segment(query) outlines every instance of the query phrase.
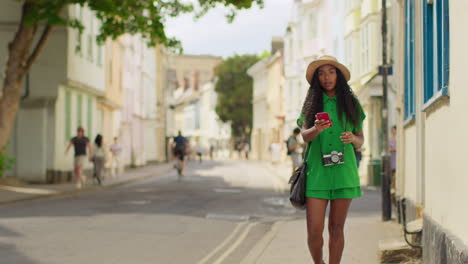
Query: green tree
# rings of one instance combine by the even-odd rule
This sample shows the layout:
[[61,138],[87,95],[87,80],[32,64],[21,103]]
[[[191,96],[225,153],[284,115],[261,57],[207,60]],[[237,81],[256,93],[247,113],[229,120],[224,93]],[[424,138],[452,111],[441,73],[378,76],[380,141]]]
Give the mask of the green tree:
[[5,172],[13,167],[15,160],[14,158],[9,156],[5,154],[4,150],[1,150],[0,148],[0,178],[2,178],[3,177]]
[[242,140],[249,138],[252,126],[252,105],[253,79],[247,74],[247,70],[259,60],[258,56],[254,55],[237,55],[226,60],[217,68],[217,82],[215,88],[218,94],[218,102],[216,108],[216,112],[223,122],[231,121],[233,137]]
[[22,6],[20,19],[13,39],[8,46],[8,58],[4,70],[4,80],[0,96],[0,150],[4,147],[10,135],[19,105],[23,78],[33,65],[44,48],[54,28],[64,26],[75,28],[82,32],[84,28],[82,24],[78,19],[68,16],[67,8],[74,5],[86,6],[94,12],[101,23],[100,31],[97,37],[97,41],[102,44],[108,38],[115,39],[119,36],[127,33],[132,34],[141,34],[147,41],[149,45],[163,45],[169,49],[181,51],[181,45],[178,40],[167,36],[164,29],[166,21],[169,17],[176,17],[182,14],[193,12],[197,18],[218,4],[226,6],[231,10],[226,16],[230,22],[234,19],[236,11],[242,9],[249,9],[254,3],[263,6],[263,0],[198,0],[194,6],[191,1],[171,0],[6,0],[18,2]]

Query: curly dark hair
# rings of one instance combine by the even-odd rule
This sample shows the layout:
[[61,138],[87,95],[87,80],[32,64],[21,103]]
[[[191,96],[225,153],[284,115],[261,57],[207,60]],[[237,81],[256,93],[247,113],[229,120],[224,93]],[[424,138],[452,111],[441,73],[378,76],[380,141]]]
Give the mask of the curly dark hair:
[[[340,70],[336,68],[337,77],[336,86],[336,94],[338,115],[341,122],[343,119],[343,115],[346,114],[346,119],[350,121],[355,127],[359,125],[360,119],[359,106],[359,102],[344,77],[344,76]],[[324,90],[321,86],[318,77],[317,70],[314,75],[302,108],[302,112],[306,121],[306,127],[309,128],[314,126],[316,114],[323,111],[323,96]]]
[[102,145],[102,139],[103,139],[102,135],[98,134],[95,139],[95,144],[99,147],[103,146]]

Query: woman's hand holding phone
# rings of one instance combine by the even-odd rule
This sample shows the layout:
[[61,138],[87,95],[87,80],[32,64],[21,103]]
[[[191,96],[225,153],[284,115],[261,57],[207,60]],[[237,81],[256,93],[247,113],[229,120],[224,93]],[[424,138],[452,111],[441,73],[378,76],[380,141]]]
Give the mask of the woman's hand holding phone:
[[322,113],[319,113],[315,116],[316,118],[314,125],[314,126],[317,130],[319,133],[328,128],[332,126],[330,119],[328,116],[328,113]]

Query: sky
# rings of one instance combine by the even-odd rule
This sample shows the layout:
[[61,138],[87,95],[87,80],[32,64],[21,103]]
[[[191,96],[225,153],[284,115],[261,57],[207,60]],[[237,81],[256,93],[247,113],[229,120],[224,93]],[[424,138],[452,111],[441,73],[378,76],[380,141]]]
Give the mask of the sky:
[[228,13],[226,8],[222,7],[218,7],[209,11],[204,17],[196,21],[193,20],[193,15],[186,15],[170,20],[166,24],[166,34],[171,37],[175,37],[181,41],[184,49],[184,54],[205,55],[212,55],[221,56],[225,58],[237,54],[255,54],[259,55],[265,51],[270,51],[271,41],[272,37],[284,35],[289,18],[293,0],[265,0],[265,5],[262,10],[256,5],[252,8],[248,10],[238,11],[236,18],[230,25],[224,15]]

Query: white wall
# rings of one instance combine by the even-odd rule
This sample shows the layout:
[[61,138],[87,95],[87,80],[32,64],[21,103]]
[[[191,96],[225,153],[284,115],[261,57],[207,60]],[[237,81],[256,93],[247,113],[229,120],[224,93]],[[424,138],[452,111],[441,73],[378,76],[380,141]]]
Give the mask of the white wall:
[[284,83],[285,113],[285,118],[284,135],[289,135],[296,126],[296,121],[301,111],[309,86],[305,78],[306,68],[311,61],[322,55],[332,55],[337,57],[341,62],[344,53],[343,49],[344,45],[343,40],[343,26],[344,2],[349,0],[321,1],[309,1],[295,2],[293,6],[288,26],[290,31],[285,34],[284,65],[285,79]]
[[67,77],[72,80],[82,83],[99,92],[105,92],[105,48],[96,44],[96,36],[98,32],[99,24],[97,19],[94,15],[88,8],[84,8],[74,5],[69,8],[69,15],[76,18],[80,19],[85,28],[81,36],[81,51],[76,50],[79,37],[77,30],[68,28],[68,58],[69,58],[67,66],[68,72]]
[[465,44],[467,40],[465,24],[468,24],[468,18],[465,11],[468,10],[468,1],[450,1],[450,78],[449,83],[450,103],[437,106],[429,112],[426,121],[426,139],[425,143],[426,151],[425,174],[426,196],[425,213],[463,240],[464,244],[468,246],[468,230],[466,226],[468,219],[468,211],[463,209],[463,205],[467,204],[468,200],[466,189],[468,185],[468,169],[466,168],[467,158],[468,141],[464,140],[468,125],[465,115],[468,111],[466,107],[468,76],[465,71],[468,55]]
[[[72,147],[67,155],[64,155],[66,147],[72,137],[76,136],[77,132],[76,131],[78,126],[83,126],[85,130],[85,134],[93,144],[96,133],[100,133],[101,129],[101,125],[99,122],[99,115],[96,106],[96,98],[90,95],[66,86],[59,86],[59,95],[55,104],[55,117],[56,121],[55,126],[55,135],[54,139],[55,149],[55,154],[54,158],[55,162],[55,168],[58,170],[69,171],[73,169],[73,157],[74,153]],[[68,92],[71,100],[70,111],[70,116],[67,117],[66,104],[66,93]],[[82,99],[81,116],[81,123],[78,119],[78,98],[80,95]],[[66,135],[67,118],[70,123],[70,136]],[[91,104],[91,114],[88,116],[88,104]],[[86,162],[85,167],[90,168],[92,164]],[[107,139],[108,144],[112,139]],[[89,127],[88,123],[91,123],[91,128]]]

